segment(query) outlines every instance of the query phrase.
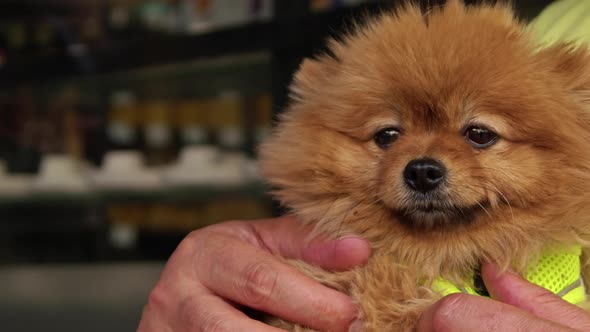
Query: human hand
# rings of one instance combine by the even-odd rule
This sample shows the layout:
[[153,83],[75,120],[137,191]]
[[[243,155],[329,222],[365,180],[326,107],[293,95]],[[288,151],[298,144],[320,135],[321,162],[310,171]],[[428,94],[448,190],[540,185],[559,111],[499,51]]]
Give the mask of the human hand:
[[482,268],[482,277],[493,300],[488,298],[464,294],[452,294],[440,300],[424,313],[418,325],[418,332],[437,332],[452,331],[456,332],[493,331],[535,331],[539,332],[546,331],[556,332],[565,331],[590,331],[590,313],[574,305],[569,303],[542,287],[532,284],[515,274],[508,272],[501,274],[495,264],[485,264]]
[[368,242],[358,238],[346,238],[334,241],[317,238],[309,240],[310,229],[290,216],[281,218],[255,221],[237,221],[218,224],[193,232],[182,241],[167,263],[145,306],[138,332],[215,331],[283,331],[252,319],[237,309],[236,305],[246,306],[319,330],[346,331],[357,315],[357,310],[349,297],[312,280],[280,260],[277,256],[303,260],[330,270],[345,270],[365,263],[371,254]]

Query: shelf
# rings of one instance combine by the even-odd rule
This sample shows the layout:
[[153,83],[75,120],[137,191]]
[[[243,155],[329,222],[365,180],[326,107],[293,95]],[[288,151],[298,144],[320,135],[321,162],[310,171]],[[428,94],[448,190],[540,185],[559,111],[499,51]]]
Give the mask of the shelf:
[[83,193],[62,192],[58,191],[54,192],[40,192],[21,195],[0,195],[0,208],[31,206],[60,206],[69,205],[84,206],[102,204],[128,202],[149,202],[153,201],[162,202],[195,201],[207,201],[224,198],[246,197],[260,199],[270,198],[268,195],[269,189],[267,185],[259,182],[253,182],[242,185],[230,186],[189,186],[169,187],[161,189],[151,190],[117,190]]
[[[399,1],[381,1],[373,0],[360,5],[315,13],[310,12],[300,5],[280,2],[282,7],[272,20],[248,23],[244,25],[225,27],[199,34],[181,34],[161,33],[144,30],[134,30],[117,33],[90,47],[85,56],[75,58],[70,56],[63,50],[54,50],[40,54],[35,52],[13,55],[8,53],[6,65],[0,68],[0,86],[9,87],[18,81],[26,81],[51,80],[57,77],[81,76],[129,70],[151,66],[189,61],[223,55],[265,51],[293,51],[295,57],[322,49],[326,37],[346,30],[355,17],[364,17],[394,7]],[[522,0],[516,5],[519,16],[529,20],[552,0]],[[9,6],[16,6],[21,2],[12,0]],[[476,0],[467,0],[468,4]]]
[[8,54],[5,66],[0,69],[0,86],[9,86],[18,81],[41,80],[50,80],[61,77],[81,76],[130,70],[158,65],[183,62],[231,54],[240,54],[278,49],[308,47],[310,40],[313,45],[320,45],[326,36],[347,22],[347,17],[353,17],[355,13],[368,13],[379,10],[387,5],[375,3],[369,3],[353,7],[318,13],[297,15],[285,15],[268,22],[254,22],[239,26],[225,28],[197,35],[160,33],[147,31],[138,31],[126,33],[98,44],[93,48],[89,49],[86,55],[76,58],[70,56],[63,50],[45,54],[31,53],[14,55]]
[[[90,76],[71,76],[49,82],[38,82],[34,85],[47,93],[58,92],[67,86],[76,86],[80,91],[92,94],[98,91],[126,91],[135,87],[140,89],[148,87],[152,93],[151,98],[158,97],[166,99],[171,97],[181,99],[209,98],[216,97],[223,91],[235,91],[244,96],[251,96],[267,92],[271,89],[270,72],[271,55],[267,52],[257,52],[238,55],[230,55],[190,61],[182,64],[169,64],[131,69],[125,72],[112,72],[100,73]],[[167,82],[166,86],[160,83]]]
[[129,201],[145,201],[156,200],[160,202],[165,201],[191,201],[195,200],[204,201],[223,198],[240,197],[266,198],[270,188],[263,183],[253,182],[248,184],[235,186],[182,186],[159,190],[143,191],[106,191],[98,194],[98,199],[102,201],[114,202]]

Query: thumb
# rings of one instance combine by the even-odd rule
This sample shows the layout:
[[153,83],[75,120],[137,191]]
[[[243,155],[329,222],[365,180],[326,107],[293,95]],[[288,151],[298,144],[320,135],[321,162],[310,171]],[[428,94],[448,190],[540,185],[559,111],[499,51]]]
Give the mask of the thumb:
[[572,328],[584,331],[590,331],[590,313],[574,305],[569,303],[546,289],[540,286],[530,283],[517,274],[510,272],[501,273],[497,265],[491,263],[487,263],[482,266],[482,275],[486,286],[491,296],[496,300],[515,306],[531,313],[537,316]]
[[255,229],[259,236],[260,241],[262,241],[268,250],[277,255],[291,259],[299,259],[311,264],[316,265],[328,270],[346,270],[366,263],[371,253],[371,247],[367,241],[359,237],[346,237],[338,239],[330,239],[320,236],[309,238],[312,233],[312,228],[304,224],[293,216],[285,216],[280,218],[261,221],[254,224]]

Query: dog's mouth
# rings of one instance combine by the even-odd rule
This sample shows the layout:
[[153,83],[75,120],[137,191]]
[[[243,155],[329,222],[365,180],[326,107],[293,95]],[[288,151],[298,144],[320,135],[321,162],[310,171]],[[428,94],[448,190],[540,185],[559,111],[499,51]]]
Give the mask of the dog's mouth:
[[404,225],[416,229],[423,229],[427,230],[437,228],[446,228],[463,225],[467,225],[473,223],[480,211],[486,211],[482,203],[471,206],[461,206],[444,204],[430,203],[415,204],[410,206],[394,210],[395,217]]

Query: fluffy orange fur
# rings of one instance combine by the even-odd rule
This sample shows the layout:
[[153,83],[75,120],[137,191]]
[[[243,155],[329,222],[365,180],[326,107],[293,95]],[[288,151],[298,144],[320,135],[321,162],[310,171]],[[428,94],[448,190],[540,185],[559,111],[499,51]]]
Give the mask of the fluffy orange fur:
[[[590,245],[590,52],[564,44],[540,48],[507,6],[500,4],[468,7],[457,1],[450,1],[446,6],[423,13],[416,6],[408,5],[394,13],[385,13],[342,40],[330,42],[330,54],[306,60],[298,72],[291,88],[292,100],[271,138],[261,148],[261,163],[264,174],[275,188],[276,197],[304,222],[315,225],[317,231],[335,237],[353,234],[369,239],[374,254],[366,266],[349,272],[331,273],[298,261],[292,263],[317,280],[351,295],[360,304],[367,331],[411,331],[425,308],[441,297],[428,287],[435,278],[443,277],[459,285],[466,282],[482,261],[497,261],[502,267],[522,272],[538,258],[543,248],[555,244]],[[466,213],[435,222],[404,219],[398,212],[412,207],[412,196],[401,177],[405,166],[412,160],[424,157],[440,160],[447,169],[446,204]],[[466,142],[463,130],[471,123],[483,124],[500,135],[495,145],[479,150]],[[376,131],[389,126],[400,128],[400,137],[387,149],[380,148],[373,140]],[[281,321],[278,325],[297,331],[307,330]]]

